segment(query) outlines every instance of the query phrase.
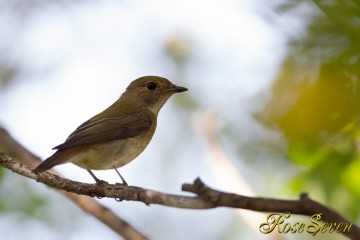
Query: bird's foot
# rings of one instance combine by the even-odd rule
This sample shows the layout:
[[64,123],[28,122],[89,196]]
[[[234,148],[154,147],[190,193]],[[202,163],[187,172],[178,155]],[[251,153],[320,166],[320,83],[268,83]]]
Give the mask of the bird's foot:
[[103,180],[98,179],[93,173],[91,170],[87,170],[91,176],[92,176],[95,181],[97,185],[104,185],[109,184],[109,183]]
[[128,184],[124,178],[122,176],[118,170],[114,167],[114,169],[117,173],[120,178],[121,178],[122,182],[123,183],[116,183],[116,185],[121,185],[128,186]]

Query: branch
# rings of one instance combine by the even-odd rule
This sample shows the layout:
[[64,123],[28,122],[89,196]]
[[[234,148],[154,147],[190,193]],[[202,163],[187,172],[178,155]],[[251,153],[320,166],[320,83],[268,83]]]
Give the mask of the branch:
[[[310,216],[321,213],[323,221],[334,223],[351,223],[349,221],[334,211],[319,203],[309,198],[306,194],[302,194],[299,200],[284,200],[254,197],[250,197],[218,191],[206,186],[200,179],[196,179],[193,184],[183,184],[182,190],[196,194],[196,196],[187,196],[168,194],[148,189],[118,184],[92,184],[82,183],[65,179],[55,174],[51,171],[34,174],[28,165],[33,166],[37,165],[32,161],[37,158],[12,139],[4,130],[0,128],[0,144],[6,148],[8,152],[23,159],[26,165],[21,163],[4,153],[0,153],[0,165],[9,169],[19,174],[45,184],[49,186],[57,189],[79,205],[83,210],[92,214],[115,231],[127,239],[147,239],[146,237],[133,228],[127,223],[116,216],[108,209],[86,196],[102,198],[103,197],[113,198],[119,201],[123,200],[144,202],[146,204],[156,204],[179,208],[194,209],[207,209],[219,207],[227,207],[245,209],[262,212],[278,212],[282,213],[289,212],[293,214],[297,214]],[[352,239],[360,239],[360,228],[352,223],[351,231],[342,233]]]
[[[202,199],[217,207],[224,207],[239,208],[262,212],[288,212],[295,214],[310,216],[320,213],[323,214],[322,220],[329,222],[351,222],[334,211],[319,203],[311,199],[305,194],[301,194],[299,200],[285,200],[266,198],[254,197],[250,197],[218,191],[208,187],[198,178],[194,182],[193,184],[184,184],[182,188],[183,190],[197,194]],[[352,233],[356,233],[357,239],[360,239],[360,228],[354,225]]]
[[[317,214],[322,213],[322,220],[328,222],[344,223],[349,221],[334,211],[315,201],[308,198],[306,194],[302,194],[299,200],[283,200],[266,198],[250,197],[218,191],[206,186],[200,179],[196,179],[193,184],[184,184],[181,190],[197,194],[195,197],[167,194],[148,189],[118,184],[90,184],[77,182],[62,178],[54,174],[47,172],[36,174],[32,173],[30,168],[14,160],[6,154],[0,154],[0,165],[26,177],[33,179],[60,190],[72,192],[78,194],[101,198],[106,197],[118,200],[138,201],[143,202],[148,205],[151,204],[156,204],[179,208],[196,209],[206,209],[220,207],[228,207],[245,209],[262,212],[289,212],[293,214],[297,214],[310,216]],[[352,231],[343,233],[352,239],[360,239],[360,228],[352,223]]]
[[[66,192],[59,191],[72,201],[80,208],[84,211],[92,215],[110,228],[125,239],[131,239],[144,240],[150,239],[137,230],[124,220],[117,216],[108,208],[102,205],[95,200],[88,197]],[[0,126],[0,149],[3,149],[12,156],[16,158],[24,164],[17,161],[12,160],[14,166],[18,165],[19,169],[23,169],[22,171],[29,168],[24,166],[23,164],[33,167],[37,166],[40,162],[40,159],[34,155],[15,140],[5,129]],[[4,154],[1,154],[1,161],[9,160],[8,156]],[[56,173],[53,169],[51,172]]]
[[147,189],[131,186],[127,186],[120,184],[109,184],[105,182],[101,184],[93,184],[77,182],[59,177],[59,176],[49,172],[33,173],[32,169],[20,163],[4,153],[0,153],[0,165],[13,171],[21,175],[35,180],[56,189],[81,195],[100,198],[113,198],[119,201],[123,200],[134,201],[139,201],[148,205],[151,204],[156,204],[179,208],[194,209],[202,209],[213,208],[214,206],[203,200],[195,197],[167,194]]
[[296,214],[310,216],[321,213],[321,220],[325,222],[334,223],[347,223],[351,224],[351,231],[342,233],[352,239],[360,239],[360,228],[339,214],[325,206],[311,199],[305,193],[301,194],[299,200],[285,200],[266,198],[254,197],[250,197],[229,193],[222,192],[208,187],[198,178],[194,182],[193,184],[183,184],[182,190],[194,193],[198,195],[198,197],[212,204],[217,207],[225,207],[238,208],[262,212],[275,212],[284,213],[288,212],[292,214]]

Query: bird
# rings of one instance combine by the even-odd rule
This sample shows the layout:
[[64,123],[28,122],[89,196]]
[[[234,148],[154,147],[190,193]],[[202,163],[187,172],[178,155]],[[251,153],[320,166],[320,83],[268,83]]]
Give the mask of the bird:
[[117,169],[129,163],[142,153],[151,140],[156,130],[158,113],[162,107],[173,94],[188,91],[185,87],[177,86],[165,78],[157,76],[143,76],[131,82],[124,93],[110,106],[106,109],[88,120],[75,129],[68,137],[65,142],[53,148],[56,152],[38,165],[33,171],[35,174],[48,170],[57,165],[70,162],[82,168],[87,170],[94,179],[96,183],[100,184],[106,182],[97,178],[91,170],[98,170],[115,169],[122,181],[122,184],[128,185]]

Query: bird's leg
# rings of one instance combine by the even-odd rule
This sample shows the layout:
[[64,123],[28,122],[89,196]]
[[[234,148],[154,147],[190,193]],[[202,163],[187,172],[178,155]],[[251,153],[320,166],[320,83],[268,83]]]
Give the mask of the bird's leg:
[[122,176],[118,170],[116,170],[118,169],[114,167],[114,169],[117,173],[121,179],[122,180],[122,184],[126,186],[128,186],[127,182],[126,181]]
[[106,183],[107,185],[107,182],[102,180],[98,179],[91,170],[86,169],[92,177],[93,177],[97,184],[102,184]]

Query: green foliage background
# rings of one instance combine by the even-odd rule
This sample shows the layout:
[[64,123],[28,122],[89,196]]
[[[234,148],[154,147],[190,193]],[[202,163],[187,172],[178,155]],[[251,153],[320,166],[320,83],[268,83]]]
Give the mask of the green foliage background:
[[360,72],[360,1],[298,1],[287,1],[276,9],[283,14],[289,14],[297,8],[307,6],[306,17],[307,25],[304,32],[299,34],[290,41],[287,54],[272,88],[273,96],[260,116],[263,122],[281,131],[286,139],[288,146],[288,158],[294,165],[305,166],[293,179],[288,185],[289,189],[295,192],[305,191],[323,200],[327,204],[355,220],[359,218],[360,204],[360,175],[359,146],[360,86],[359,82]]

